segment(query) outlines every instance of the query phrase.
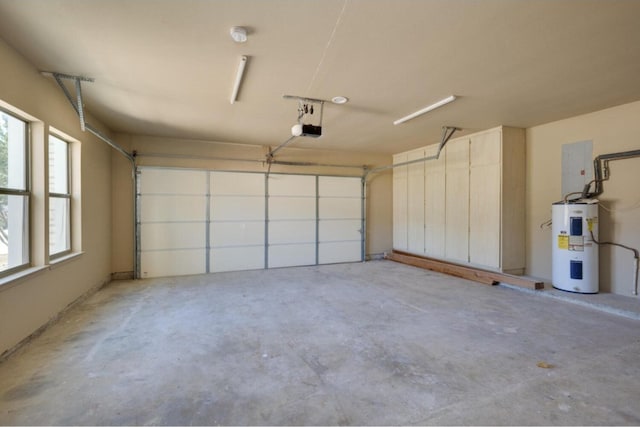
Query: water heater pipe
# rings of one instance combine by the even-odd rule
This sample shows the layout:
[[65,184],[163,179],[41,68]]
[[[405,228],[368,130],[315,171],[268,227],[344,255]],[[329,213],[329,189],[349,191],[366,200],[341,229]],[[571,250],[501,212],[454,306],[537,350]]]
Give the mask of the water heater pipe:
[[593,242],[600,246],[603,245],[610,245],[620,247],[628,250],[633,252],[634,256],[634,276],[633,295],[638,295],[638,271],[639,267],[640,255],[639,251],[636,249],[622,244],[611,242],[603,242],[599,241],[595,238],[592,230],[591,229],[591,224],[589,224],[590,232]]
[[[609,161],[627,159],[629,158],[640,157],[640,150],[633,150],[622,152],[605,154],[597,156],[594,160],[594,173],[595,177],[592,181],[585,185],[585,187],[582,193],[582,198],[594,198],[603,193],[603,182],[609,179],[610,175],[609,170]],[[595,184],[594,192],[590,193],[591,184]]]
[[[603,182],[609,179],[610,175],[609,166],[609,162],[615,160],[619,160],[631,158],[640,157],[640,150],[632,150],[623,152],[605,154],[597,156],[594,160],[594,172],[595,178],[585,186],[581,194],[581,198],[594,198],[604,193]],[[595,239],[592,234],[593,242],[599,245],[611,245],[620,247],[632,251],[634,255],[634,279],[633,294],[638,296],[638,273],[640,256],[638,250],[624,245],[612,242],[600,242]],[[592,184],[595,184],[593,193],[589,192]],[[567,202],[567,198],[574,193],[571,193],[565,196],[565,202]]]

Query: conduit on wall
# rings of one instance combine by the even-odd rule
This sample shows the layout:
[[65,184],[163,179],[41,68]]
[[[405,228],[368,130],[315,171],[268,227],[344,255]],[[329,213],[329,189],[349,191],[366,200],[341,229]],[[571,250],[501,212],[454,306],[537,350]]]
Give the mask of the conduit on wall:
[[[610,179],[609,162],[612,161],[640,157],[640,150],[632,150],[623,152],[605,154],[597,156],[594,161],[594,174],[595,178],[584,187],[582,193],[571,193],[565,196],[565,204],[569,195],[576,194],[581,194],[580,198],[595,198],[604,192],[603,182]],[[640,257],[640,252],[636,249],[619,243],[599,241],[594,238],[593,233],[591,233],[592,240],[599,245],[607,245],[616,246],[631,251],[634,257],[634,263],[633,286],[632,291],[633,295],[638,295],[638,280]],[[594,192],[590,192],[591,184],[595,184]]]
[[[606,154],[597,156],[594,161],[594,172],[595,178],[585,186],[582,194],[582,198],[593,198],[603,193],[603,182],[610,178],[609,165],[610,161],[626,159],[637,157],[640,157],[640,150],[632,150],[630,151]],[[589,192],[592,183],[596,185],[593,193]]]

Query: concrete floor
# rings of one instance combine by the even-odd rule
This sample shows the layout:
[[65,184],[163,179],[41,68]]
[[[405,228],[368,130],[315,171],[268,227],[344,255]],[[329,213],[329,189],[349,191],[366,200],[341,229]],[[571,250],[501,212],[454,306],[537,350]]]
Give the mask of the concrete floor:
[[114,282],[98,292],[0,365],[0,424],[134,425],[343,424],[581,424],[640,424],[640,321],[500,286],[490,287],[387,261],[232,273],[177,278]]

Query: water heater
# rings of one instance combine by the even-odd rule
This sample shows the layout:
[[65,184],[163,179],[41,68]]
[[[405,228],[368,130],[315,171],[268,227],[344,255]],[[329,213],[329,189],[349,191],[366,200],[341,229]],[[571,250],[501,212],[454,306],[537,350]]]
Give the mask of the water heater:
[[566,202],[557,202],[552,205],[552,283],[555,288],[578,293],[597,293],[599,290],[598,245],[593,241],[592,234],[596,241],[598,237],[598,201],[594,199]]

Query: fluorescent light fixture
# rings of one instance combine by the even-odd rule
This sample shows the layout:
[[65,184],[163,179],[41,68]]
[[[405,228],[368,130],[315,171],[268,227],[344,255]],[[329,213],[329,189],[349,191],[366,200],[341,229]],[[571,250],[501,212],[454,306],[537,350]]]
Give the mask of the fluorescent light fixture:
[[230,101],[231,104],[234,104],[237,99],[239,90],[241,85],[246,64],[248,60],[248,56],[241,56],[241,59],[238,68],[235,81],[233,87],[231,96]]
[[452,95],[448,97],[441,100],[422,109],[410,114],[395,121],[392,123],[395,125],[401,124],[412,119],[445,105],[455,100],[457,96]]

